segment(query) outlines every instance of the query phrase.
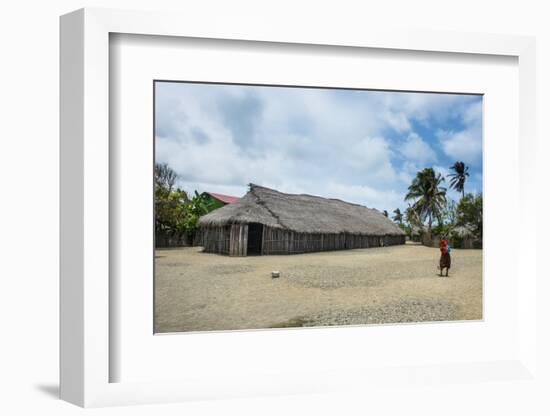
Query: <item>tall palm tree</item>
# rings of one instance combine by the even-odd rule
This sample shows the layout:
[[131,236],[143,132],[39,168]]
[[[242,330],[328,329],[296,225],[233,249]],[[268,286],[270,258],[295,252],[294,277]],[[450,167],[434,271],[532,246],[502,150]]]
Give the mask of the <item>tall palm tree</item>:
[[398,223],[401,224],[402,224],[403,218],[403,216],[399,208],[398,208],[393,211],[393,212],[395,215],[393,216],[393,220]]
[[439,216],[446,204],[446,188],[440,186],[445,180],[441,174],[437,173],[431,168],[426,168],[418,172],[412,183],[408,188],[408,192],[405,197],[405,201],[414,200],[412,207],[417,212],[422,222],[428,219],[428,224],[427,233],[430,239],[433,219]]
[[455,172],[446,176],[451,177],[450,183],[450,187],[458,192],[462,193],[462,198],[464,198],[464,188],[466,179],[469,175],[469,168],[461,161],[456,161],[453,166],[449,168]]

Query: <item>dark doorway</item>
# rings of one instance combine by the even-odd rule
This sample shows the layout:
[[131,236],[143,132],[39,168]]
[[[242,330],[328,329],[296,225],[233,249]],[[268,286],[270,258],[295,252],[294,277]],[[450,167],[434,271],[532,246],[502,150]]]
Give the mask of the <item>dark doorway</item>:
[[263,224],[255,223],[249,223],[248,226],[248,236],[247,255],[261,255],[262,246]]

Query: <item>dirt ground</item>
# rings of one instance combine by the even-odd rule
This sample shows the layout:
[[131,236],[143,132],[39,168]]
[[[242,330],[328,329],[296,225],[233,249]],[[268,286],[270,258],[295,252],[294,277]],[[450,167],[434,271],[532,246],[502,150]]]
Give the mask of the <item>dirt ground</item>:
[[[156,253],[155,300],[155,332],[170,332],[358,324],[460,320],[476,320],[482,318],[482,250],[452,250],[452,266],[448,277],[439,277],[438,264],[439,250],[413,244],[399,246],[280,256],[231,257],[201,252],[200,248],[157,249]],[[271,278],[271,271],[280,271],[281,278]]]

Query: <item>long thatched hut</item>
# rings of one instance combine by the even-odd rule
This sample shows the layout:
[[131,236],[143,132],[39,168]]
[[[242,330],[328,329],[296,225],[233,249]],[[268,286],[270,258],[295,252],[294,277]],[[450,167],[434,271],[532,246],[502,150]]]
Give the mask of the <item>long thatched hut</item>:
[[399,227],[377,210],[339,200],[301,194],[287,194],[271,189],[251,184],[249,192],[239,200],[209,213],[199,219],[197,245],[203,245],[204,251],[235,256],[245,256],[255,254],[291,254],[322,251],[386,246],[405,243],[405,234]]

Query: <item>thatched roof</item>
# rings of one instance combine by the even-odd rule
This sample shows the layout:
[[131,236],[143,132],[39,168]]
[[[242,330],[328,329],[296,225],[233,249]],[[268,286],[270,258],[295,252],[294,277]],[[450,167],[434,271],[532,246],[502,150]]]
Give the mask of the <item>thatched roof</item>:
[[423,226],[418,226],[420,225],[413,224],[411,227],[411,235],[418,235],[418,236],[424,233],[424,229]]
[[220,226],[237,223],[260,223],[275,228],[291,230],[304,233],[345,233],[375,235],[405,235],[401,229],[379,211],[355,204],[349,203],[336,199],[329,199],[316,196],[301,194],[287,194],[271,189],[251,184],[250,191],[236,202],[213,211],[199,219],[199,226]]
[[459,225],[461,226],[457,226],[452,229],[451,233],[459,237],[460,238],[466,238],[474,236],[474,230],[473,230],[467,226],[463,225]]

